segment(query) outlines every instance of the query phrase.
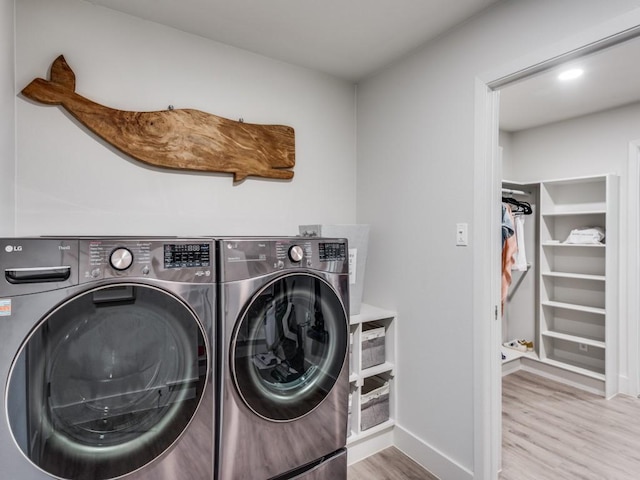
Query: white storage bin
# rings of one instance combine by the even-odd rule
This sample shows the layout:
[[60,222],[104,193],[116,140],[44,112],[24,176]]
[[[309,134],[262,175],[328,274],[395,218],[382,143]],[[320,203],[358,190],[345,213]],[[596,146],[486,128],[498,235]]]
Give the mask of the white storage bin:
[[378,376],[374,376],[365,379],[361,392],[361,430],[365,430],[389,420],[390,416],[389,395],[390,389],[388,381]]
[[361,338],[362,349],[361,362],[361,369],[365,369],[385,362],[385,327],[377,322],[372,322],[363,324]]

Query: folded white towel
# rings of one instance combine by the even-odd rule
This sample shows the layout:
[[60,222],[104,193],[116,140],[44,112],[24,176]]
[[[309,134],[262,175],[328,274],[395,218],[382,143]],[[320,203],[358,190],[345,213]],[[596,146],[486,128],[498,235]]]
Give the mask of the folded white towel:
[[605,237],[604,229],[600,227],[585,227],[585,228],[572,229],[564,244],[602,244]]

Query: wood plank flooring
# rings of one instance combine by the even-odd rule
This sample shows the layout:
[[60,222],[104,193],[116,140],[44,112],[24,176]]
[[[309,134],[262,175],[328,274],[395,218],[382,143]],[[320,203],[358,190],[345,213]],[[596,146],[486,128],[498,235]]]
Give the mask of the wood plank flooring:
[[348,468],[348,480],[438,480],[438,477],[432,475],[410,458],[394,447],[390,447],[367,458],[353,465]]
[[[503,443],[501,480],[637,480],[640,476],[640,399],[618,396],[610,400],[530,373],[519,371],[503,378]],[[438,479],[393,446],[349,467],[347,480],[436,480]]]
[[503,468],[499,480],[538,480],[543,479],[566,480],[634,480],[640,478],[640,401],[635,398],[620,396],[607,400],[599,396],[525,372],[519,371],[503,378]]

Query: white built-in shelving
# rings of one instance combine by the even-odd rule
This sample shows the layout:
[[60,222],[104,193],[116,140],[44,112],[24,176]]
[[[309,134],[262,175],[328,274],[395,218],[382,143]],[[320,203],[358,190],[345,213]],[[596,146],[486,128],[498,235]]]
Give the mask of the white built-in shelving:
[[[538,353],[540,361],[599,382],[603,393],[610,397],[616,390],[617,370],[615,356],[617,313],[618,178],[613,175],[596,176],[540,182],[540,241]],[[570,244],[565,242],[572,230],[596,226],[603,228],[606,235],[603,244]]]
[[[360,314],[350,316],[351,343],[350,352],[350,430],[347,442],[350,463],[377,451],[377,441],[376,437],[390,432],[395,423],[395,396],[396,392],[395,377],[395,342],[396,338],[395,331],[396,313],[366,304],[361,304]],[[361,397],[365,383],[372,377],[384,379],[389,384],[389,419],[375,426],[362,430],[361,425]],[[363,331],[371,324],[384,328],[384,362],[367,368],[362,368],[362,345]]]

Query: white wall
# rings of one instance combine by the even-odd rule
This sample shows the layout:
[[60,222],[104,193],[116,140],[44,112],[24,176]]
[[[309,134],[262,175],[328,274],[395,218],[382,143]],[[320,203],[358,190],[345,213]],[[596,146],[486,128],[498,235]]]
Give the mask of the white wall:
[[542,49],[580,34],[639,6],[637,1],[562,0],[558,1],[523,0],[515,2],[505,1],[358,86],[358,222],[374,224],[370,241],[364,301],[398,310],[398,392],[396,439],[402,447],[444,479],[483,478],[484,466],[474,465],[474,386],[474,322],[472,281],[474,256],[489,254],[470,247],[455,247],[455,223],[472,221],[474,193],[474,106],[476,78],[518,62],[522,57],[533,57]]
[[0,236],[10,236],[14,234],[15,214],[15,197],[14,193],[15,171],[15,104],[14,81],[14,0],[0,0],[0,65],[3,65],[0,69]]
[[640,139],[640,131],[638,119],[640,115],[640,103],[630,105],[544,126],[511,133],[511,154],[510,162],[513,178],[518,181],[535,181],[612,173],[625,176],[627,167],[629,141]]
[[511,165],[512,151],[512,134],[506,131],[500,130],[499,133],[499,145],[501,149],[502,167],[502,176],[504,180],[514,181],[513,176]]
[[235,186],[228,174],[198,174],[149,168],[118,153],[84,129],[60,108],[40,105],[19,96],[17,103],[17,235],[83,234],[88,235],[182,235],[297,234],[297,224],[355,222],[355,89],[352,84],[126,15],[79,0],[21,0],[16,3],[16,90],[20,90],[36,77],[45,77],[53,59],[62,53],[76,74],[76,91],[83,96],[113,108],[136,111],[163,110],[172,104],[176,108],[193,108],[231,119],[244,118],[246,122],[291,125],[296,132],[296,155],[295,178],[289,182],[250,178]]

